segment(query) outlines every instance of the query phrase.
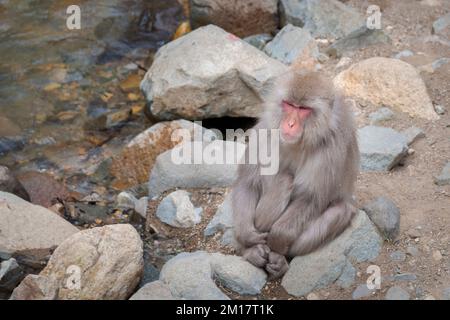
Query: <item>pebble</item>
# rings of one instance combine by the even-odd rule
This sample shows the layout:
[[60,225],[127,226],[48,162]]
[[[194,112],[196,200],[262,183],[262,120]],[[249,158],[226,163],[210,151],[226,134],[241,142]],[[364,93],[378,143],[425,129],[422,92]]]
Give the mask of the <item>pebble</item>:
[[441,260],[442,260],[442,255],[440,251],[439,250],[435,250],[435,252],[434,250],[432,254],[433,260],[434,260],[438,262]]

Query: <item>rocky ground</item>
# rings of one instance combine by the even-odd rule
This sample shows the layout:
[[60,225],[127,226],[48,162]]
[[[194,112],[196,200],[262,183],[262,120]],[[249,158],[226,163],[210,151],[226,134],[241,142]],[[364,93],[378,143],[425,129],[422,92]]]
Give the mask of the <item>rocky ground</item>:
[[[443,0],[399,1],[302,1],[286,0],[248,1],[194,0],[151,7],[147,25],[138,0],[124,23],[104,22],[99,26],[90,26],[83,36],[111,46],[87,71],[77,62],[46,62],[21,72],[14,92],[39,84],[42,93],[34,98],[38,110],[24,120],[13,110],[24,103],[23,96],[8,97],[9,108],[0,118],[0,299],[295,299],[450,299],[450,90],[450,4]],[[289,272],[279,281],[267,281],[265,273],[234,255],[231,212],[228,195],[236,172],[236,165],[174,165],[169,157],[180,141],[171,139],[177,129],[203,133],[203,137],[193,137],[193,141],[217,139],[218,132],[207,129],[249,128],[261,110],[261,103],[274,78],[291,67],[317,69],[333,78],[335,85],[345,93],[356,117],[362,162],[355,195],[360,211],[349,229],[327,246],[311,254],[291,260]],[[382,30],[365,29],[366,7],[374,4],[381,8]],[[135,35],[134,49],[120,45],[105,31],[112,27]],[[368,269],[376,267],[381,273],[381,287],[373,290],[367,289]],[[6,19],[0,30],[12,40],[7,30],[17,28]],[[0,65],[0,70],[18,71],[20,64]],[[243,147],[235,141],[227,141],[224,148]],[[11,9],[0,3],[0,16]],[[0,76],[0,95],[7,91]],[[204,120],[201,126],[190,121]],[[153,46],[140,46],[147,41]]]

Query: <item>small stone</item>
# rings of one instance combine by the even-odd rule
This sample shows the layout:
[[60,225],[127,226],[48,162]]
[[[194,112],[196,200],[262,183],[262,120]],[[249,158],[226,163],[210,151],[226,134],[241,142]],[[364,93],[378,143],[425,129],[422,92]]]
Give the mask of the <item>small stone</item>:
[[360,284],[362,285],[358,285],[358,287],[353,291],[352,295],[352,299],[355,300],[368,297],[372,295],[375,291],[375,289],[371,290],[367,287],[367,284]]
[[395,55],[394,58],[399,59],[406,57],[409,57],[414,55],[414,53],[412,51],[408,50],[404,50],[400,52]]
[[386,107],[384,107],[377,110],[377,111],[370,114],[369,115],[370,124],[374,125],[375,124],[379,124],[379,123],[387,121],[393,119],[395,114],[394,113],[392,110]]
[[363,207],[363,209],[367,214],[372,221],[378,228],[383,235],[389,240],[393,240],[399,235],[400,227],[400,212],[398,208],[393,201],[388,198],[384,197],[380,197],[375,199],[371,202]]
[[422,129],[412,126],[414,127],[410,127],[401,132],[405,137],[407,141],[407,144],[410,145],[419,139],[424,138],[425,136],[425,134]]
[[310,292],[312,293],[309,293],[306,297],[307,300],[320,300],[320,298],[316,293]]
[[197,210],[192,203],[189,196],[189,193],[183,190],[179,190],[171,193],[162,200],[157,209],[156,215],[161,221],[174,227],[185,228],[193,227],[193,226],[201,221],[201,209]]
[[398,274],[394,275],[394,280],[397,281],[415,281],[417,280],[417,276],[415,274],[411,273],[400,273],[402,274]]
[[390,254],[390,259],[394,261],[401,261],[399,262],[405,261],[406,257],[406,254],[404,252],[400,251],[395,251]]
[[135,208],[135,204],[137,200],[133,195],[125,191],[120,193],[119,194],[116,199],[117,205],[118,208],[125,209],[133,209]]
[[435,180],[435,184],[440,185],[438,186],[449,185],[450,183],[450,161],[446,163],[439,176],[435,177],[434,182]]
[[409,293],[400,287],[395,286],[390,288],[389,289],[386,294],[385,299],[386,300],[408,300],[411,298],[410,297]]
[[410,256],[417,257],[419,255],[419,251],[417,247],[415,246],[408,246],[406,250],[407,252],[407,254],[412,255]]
[[444,115],[446,111],[445,107],[441,105],[434,105],[434,108],[437,114],[442,115]]
[[421,234],[419,230],[415,228],[412,228],[410,229],[406,232],[409,237],[413,239],[418,238],[422,235]]
[[440,251],[438,250],[434,250],[432,254],[433,260],[436,260],[434,261],[439,262],[441,259],[442,261],[442,255]]
[[135,207],[134,210],[139,214],[145,219],[146,219],[149,199],[148,197],[142,197],[135,203]]

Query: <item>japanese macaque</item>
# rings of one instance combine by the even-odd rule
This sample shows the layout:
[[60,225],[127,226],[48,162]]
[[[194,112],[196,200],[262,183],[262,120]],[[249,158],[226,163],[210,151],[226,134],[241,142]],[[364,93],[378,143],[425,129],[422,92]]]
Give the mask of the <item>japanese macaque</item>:
[[303,73],[292,70],[279,78],[272,93],[265,103],[265,112],[254,129],[279,129],[280,135],[279,158],[279,169],[276,175],[260,175],[260,164],[241,164],[232,194],[232,201],[236,240],[240,244],[242,256],[257,267],[265,268],[272,280],[284,275],[288,268],[287,258],[305,254],[313,251],[342,233],[350,223],[356,211],[352,203],[352,196],[359,167],[359,154],[352,112],[345,104],[344,99],[334,88],[331,80],[325,78],[315,72]]

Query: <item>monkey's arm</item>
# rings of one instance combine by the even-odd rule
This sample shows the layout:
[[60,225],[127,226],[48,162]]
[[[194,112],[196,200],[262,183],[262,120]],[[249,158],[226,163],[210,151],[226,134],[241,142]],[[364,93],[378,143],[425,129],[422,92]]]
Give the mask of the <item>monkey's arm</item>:
[[267,233],[260,233],[255,227],[254,223],[256,206],[259,200],[260,192],[258,184],[257,166],[242,165],[239,169],[239,176],[232,192],[232,204],[235,235],[238,242],[245,247],[250,247],[259,244],[265,244]]

